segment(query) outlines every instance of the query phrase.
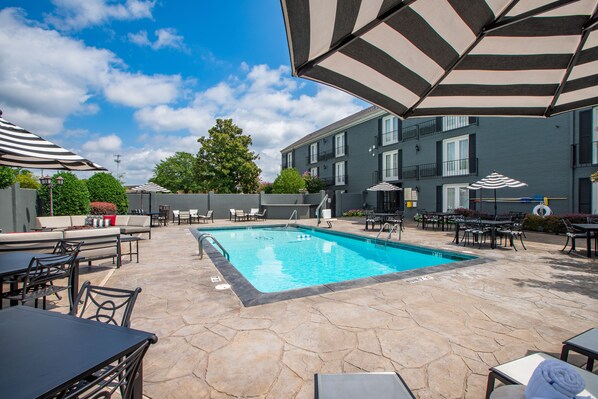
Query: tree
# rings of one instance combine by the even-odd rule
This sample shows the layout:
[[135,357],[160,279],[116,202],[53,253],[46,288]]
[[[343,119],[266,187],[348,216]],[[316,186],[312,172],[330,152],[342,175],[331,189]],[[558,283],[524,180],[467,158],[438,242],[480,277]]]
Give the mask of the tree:
[[321,190],[325,190],[326,184],[320,178],[316,176],[312,176],[309,172],[305,172],[303,176],[303,178],[305,182],[305,186],[306,190],[310,193],[317,193]]
[[[71,172],[60,172],[52,177],[53,185],[54,211],[54,215],[75,215],[88,214],[90,205],[89,194],[87,186],[84,182],[80,180]],[[50,214],[50,209],[49,188],[46,186],[41,186],[38,190],[38,195],[43,201],[45,214]],[[61,175],[63,179],[63,185],[56,185],[56,178]]]
[[0,166],[0,189],[7,188],[11,186],[15,183],[16,179],[16,174],[14,169],[9,167],[4,166]]
[[86,181],[86,183],[89,193],[89,198],[91,202],[108,202],[116,205],[118,214],[125,214],[128,209],[128,199],[125,188],[122,185],[119,180],[109,173],[96,173]]
[[25,188],[34,189],[36,190],[40,188],[40,183],[33,177],[31,172],[27,170],[23,170],[18,174],[16,176],[16,182],[19,182],[21,188]]
[[154,176],[149,180],[173,192],[182,192],[186,193],[198,191],[198,186],[194,174],[194,170],[196,158],[193,154],[185,152],[176,152],[175,155],[169,157],[157,164],[154,169]]
[[253,162],[260,157],[249,150],[252,140],[250,135],[244,135],[242,129],[235,125],[231,119],[216,119],[216,125],[208,131],[209,136],[197,139],[201,146],[197,155],[195,174],[201,191],[215,191],[221,193],[233,193],[238,191],[237,186],[243,193],[251,193],[256,192],[259,186],[259,176],[261,169]]
[[292,168],[286,168],[288,169],[283,169],[279,175],[274,181],[272,185],[272,192],[276,194],[284,194],[299,193],[299,189],[305,189],[305,181],[301,175],[296,169]]

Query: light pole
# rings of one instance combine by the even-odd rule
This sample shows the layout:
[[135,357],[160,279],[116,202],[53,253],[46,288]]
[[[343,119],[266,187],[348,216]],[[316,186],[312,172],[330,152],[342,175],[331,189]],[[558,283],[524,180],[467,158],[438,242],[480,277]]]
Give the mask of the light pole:
[[[42,176],[40,179],[40,183],[48,187],[50,191],[50,216],[54,216],[53,209],[53,189],[54,185],[51,177],[47,175],[48,176]],[[59,187],[63,184],[64,180],[61,175],[56,178],[56,183]]]

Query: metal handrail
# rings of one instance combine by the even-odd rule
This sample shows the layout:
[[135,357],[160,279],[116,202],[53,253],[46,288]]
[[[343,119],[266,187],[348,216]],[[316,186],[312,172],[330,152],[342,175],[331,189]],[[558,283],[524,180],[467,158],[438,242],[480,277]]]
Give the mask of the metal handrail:
[[295,219],[295,224],[297,224],[297,211],[295,208],[292,213],[286,225],[285,224],[285,229],[287,229],[290,223],[293,218],[294,215]]
[[213,235],[209,233],[203,233],[199,235],[198,239],[199,253],[200,259],[203,259],[203,240],[207,238],[211,238],[214,242],[222,251],[226,259],[230,261],[230,255]]
[[317,224],[318,225],[319,225],[321,221],[320,220],[320,211],[322,207],[327,200],[328,198],[328,194],[325,194],[325,195],[320,203],[316,209],[315,214],[316,212]]
[[393,224],[386,222],[381,227],[376,237],[376,243],[377,241],[378,243],[380,234],[383,232],[386,227],[389,227],[389,233],[385,241],[386,246],[388,242],[391,238],[394,231],[398,232],[399,236],[399,241],[401,238],[401,224],[399,223],[393,223]]

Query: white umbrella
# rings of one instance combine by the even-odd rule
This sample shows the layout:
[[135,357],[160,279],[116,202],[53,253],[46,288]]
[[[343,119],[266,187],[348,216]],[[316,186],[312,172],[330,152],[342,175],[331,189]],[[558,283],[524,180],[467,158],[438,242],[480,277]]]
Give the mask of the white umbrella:
[[480,180],[476,182],[469,185],[468,187],[470,190],[489,189],[494,189],[494,202],[495,218],[497,213],[496,189],[511,187],[509,188],[517,188],[527,186],[527,184],[522,182],[505,176],[493,171],[491,174]]
[[528,1],[506,0],[321,0],[281,0],[291,59],[293,74],[341,89],[402,117],[434,115],[467,115],[548,116],[598,104],[598,21],[596,0],[540,0]]

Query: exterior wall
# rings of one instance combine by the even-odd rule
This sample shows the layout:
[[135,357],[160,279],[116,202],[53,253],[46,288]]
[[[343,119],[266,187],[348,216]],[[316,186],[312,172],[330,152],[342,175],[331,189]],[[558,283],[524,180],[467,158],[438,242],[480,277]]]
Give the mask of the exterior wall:
[[[530,213],[538,201],[523,203],[518,200],[523,197],[550,198],[549,205],[555,214],[579,212],[579,180],[586,179],[598,169],[598,157],[594,157],[595,163],[579,164],[577,152],[579,145],[579,110],[545,119],[535,118],[502,118],[494,117],[470,118],[468,126],[442,131],[443,118],[415,118],[398,122],[399,142],[382,146],[381,133],[381,120],[386,115],[370,118],[346,128],[347,155],[341,158],[326,158],[314,164],[308,164],[309,144],[318,142],[319,153],[332,148],[333,137],[342,127],[337,124],[334,131],[326,132],[294,148],[296,164],[300,173],[307,171],[313,166],[319,166],[319,176],[327,182],[327,191],[331,196],[336,191],[349,193],[353,196],[334,197],[333,205],[337,216],[360,202],[359,207],[376,208],[378,193],[365,191],[368,187],[382,181],[382,154],[387,151],[399,150],[398,179],[389,182],[404,188],[418,189],[417,208],[405,209],[406,215],[410,216],[423,209],[435,211],[442,199],[442,186],[448,184],[471,184],[494,171],[527,183],[528,187],[497,190],[497,198],[515,198],[518,202],[498,202],[498,213],[513,211]],[[468,174],[451,177],[443,176],[443,157],[438,155],[438,147],[443,140],[469,135],[474,153],[470,152],[467,157],[472,164]],[[494,213],[493,191],[470,192],[472,198],[484,198],[485,202],[469,202],[477,209],[487,213]],[[334,184],[332,171],[335,161],[346,160],[347,185],[339,186]],[[351,206],[347,205],[346,198],[351,198]],[[593,140],[594,152],[598,148]],[[598,208],[598,198],[593,206]]]
[[37,190],[20,188],[17,182],[15,185],[5,189],[0,189],[0,205],[1,209],[0,216],[0,227],[3,233],[16,232],[26,232],[34,228],[37,215]]

